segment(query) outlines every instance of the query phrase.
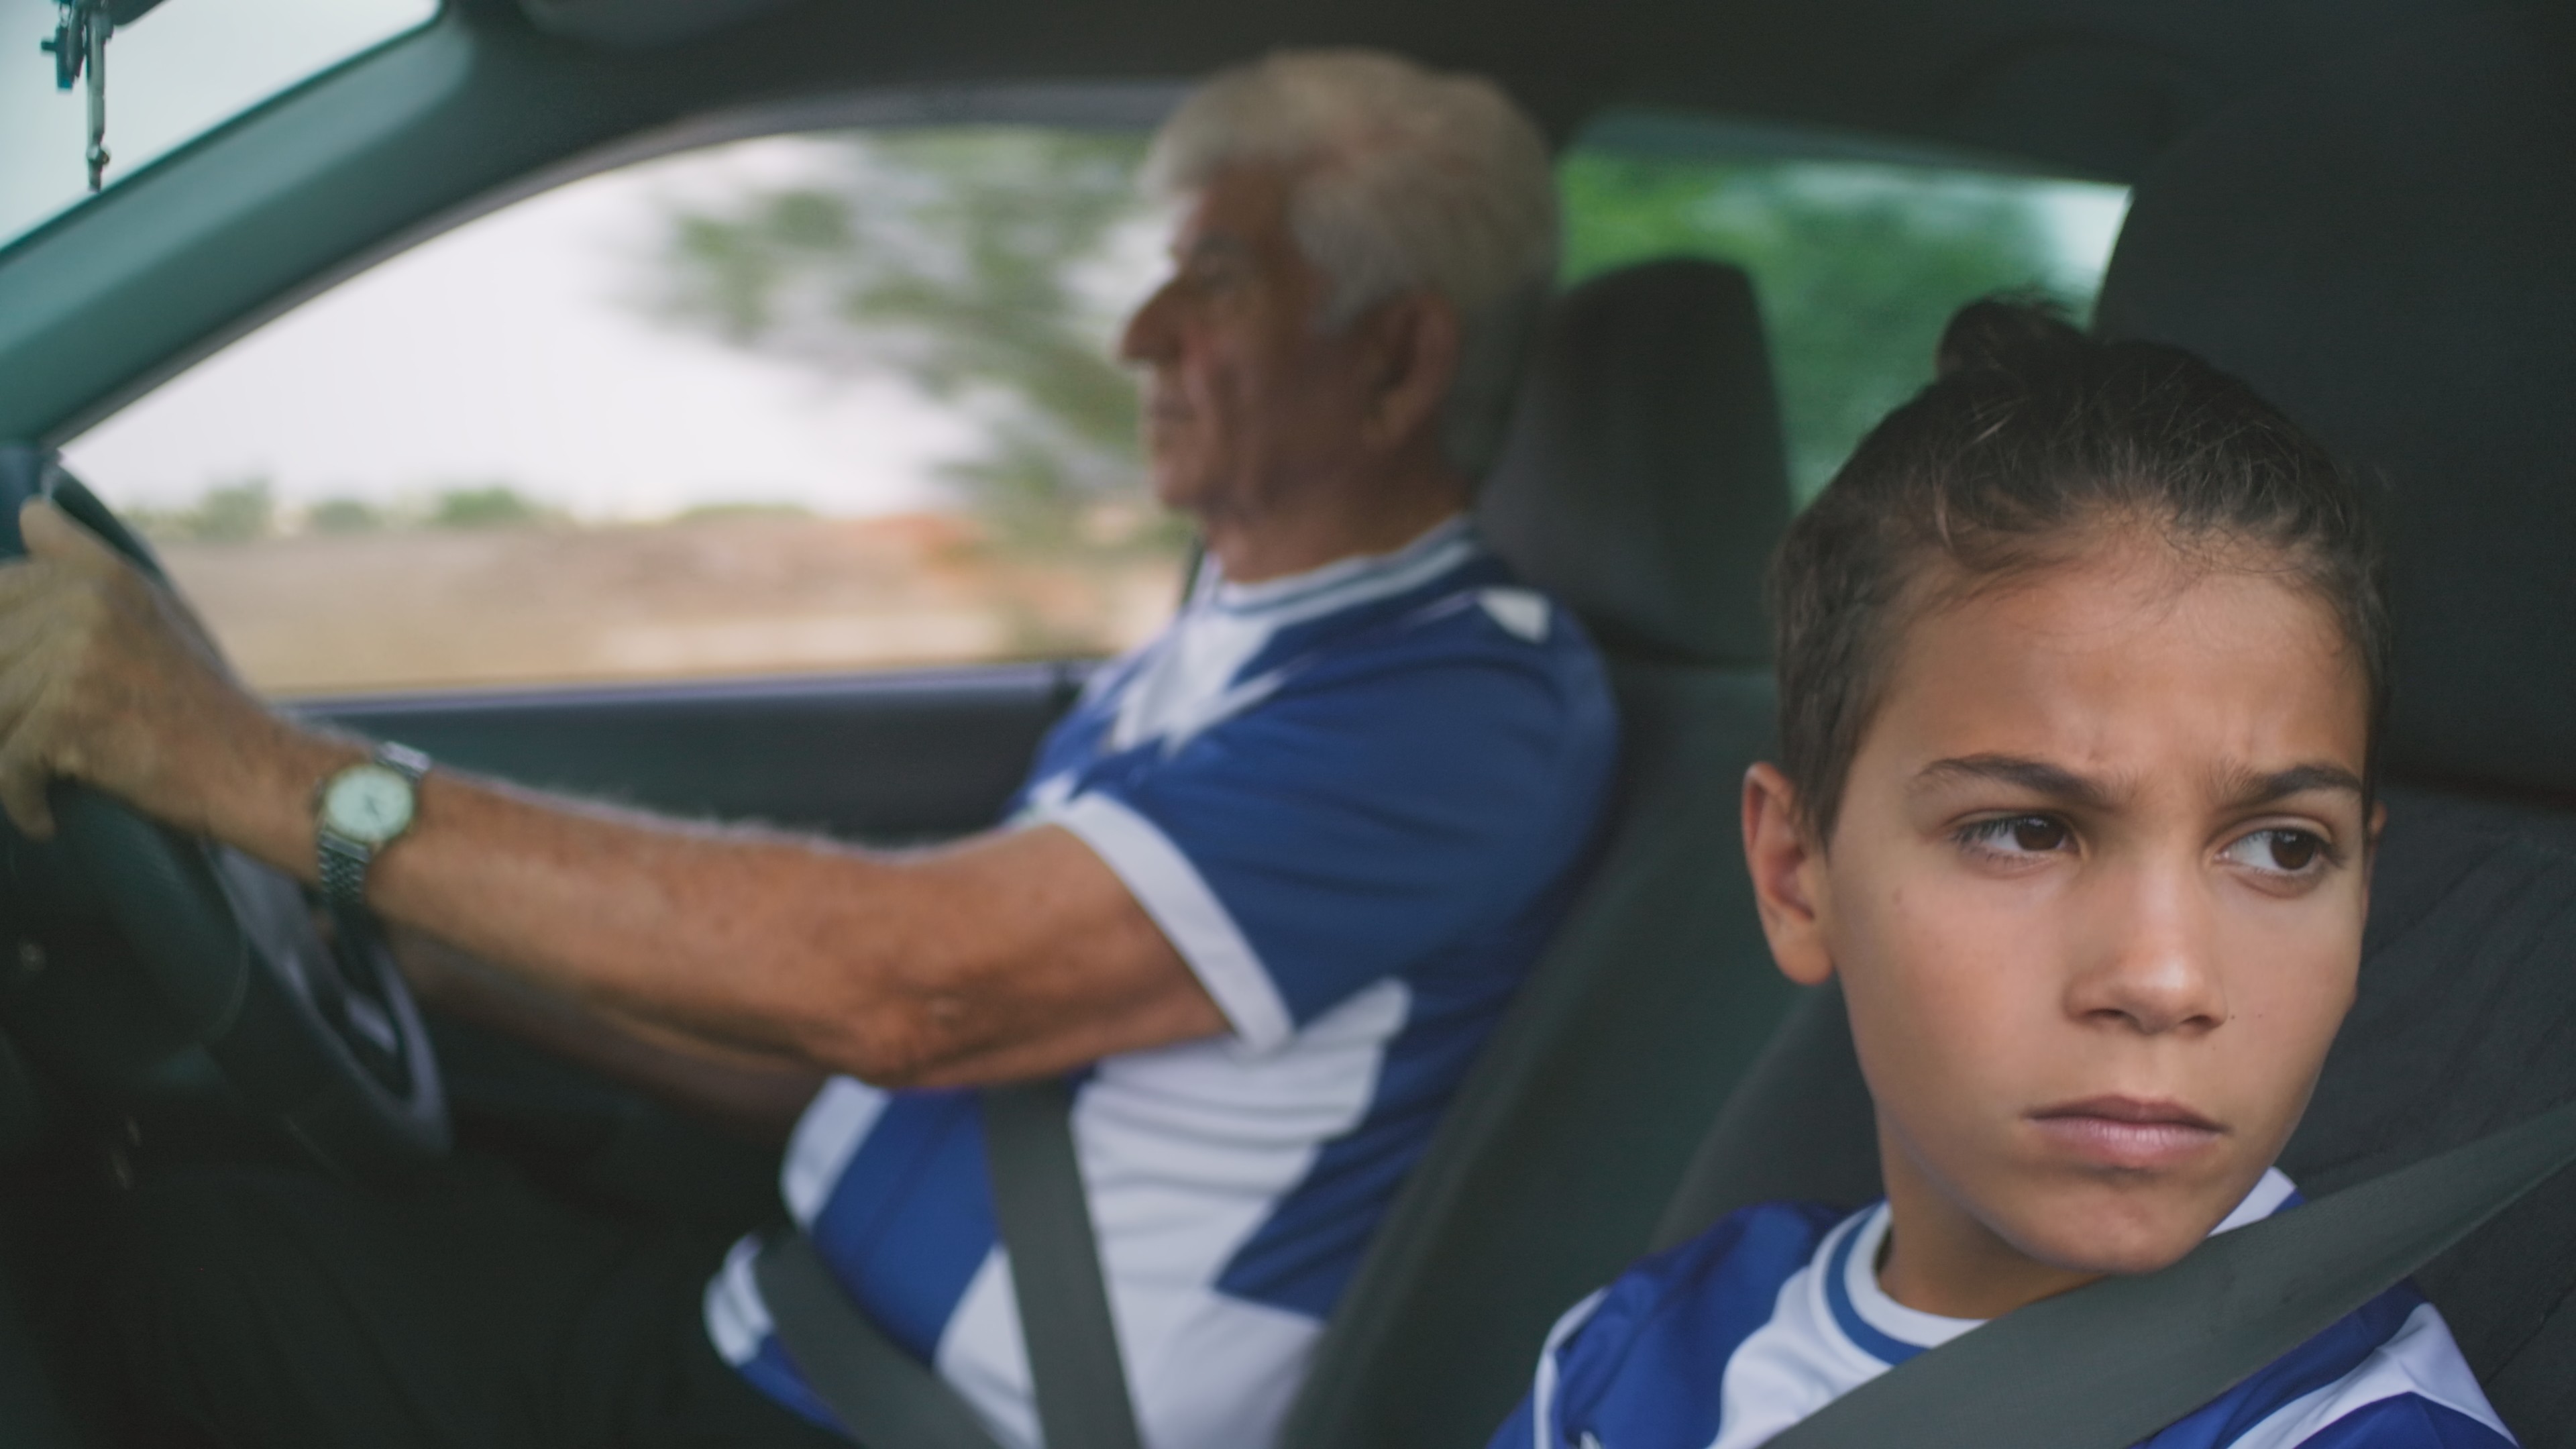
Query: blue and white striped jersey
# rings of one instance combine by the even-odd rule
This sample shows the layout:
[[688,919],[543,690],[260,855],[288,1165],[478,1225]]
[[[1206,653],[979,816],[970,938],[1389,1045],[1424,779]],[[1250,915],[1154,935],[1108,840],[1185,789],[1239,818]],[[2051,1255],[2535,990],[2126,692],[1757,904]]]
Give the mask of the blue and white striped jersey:
[[[1562,914],[1608,793],[1616,723],[1599,659],[1570,616],[1513,579],[1458,521],[1400,550],[1250,587],[1204,575],[1175,625],[1141,651],[1104,669],[1042,747],[1015,815],[1074,832],[1115,871],[1193,969],[1234,1028],[1230,1036],[1104,1059],[1079,1082],[1073,1127],[1140,1425],[1150,1449],[1264,1445],[1285,1413],[1323,1320],[1456,1084]],[[884,1091],[836,1079],[806,1113],[782,1169],[784,1198],[860,1308],[954,1384],[1010,1446],[1039,1443],[1008,1261],[995,1230],[974,1094]],[[744,1245],[708,1289],[706,1315],[714,1345],[756,1385],[819,1423],[832,1423],[773,1337]]]
[[[1766,1203],[1734,1213],[1696,1239],[1642,1262],[1562,1317],[1542,1352],[1532,1392],[1492,1441],[1491,1449],[1753,1449],[1898,1362],[1979,1326],[1906,1308],[1879,1288],[1875,1265],[1889,1225],[1883,1202],[1848,1216],[1813,1204]],[[2151,1440],[2140,1449],[2502,1449],[2514,1442],[2487,1402],[2437,1310],[2402,1283]],[[2259,1219],[2299,1200],[2288,1179],[2273,1169],[2216,1232]]]

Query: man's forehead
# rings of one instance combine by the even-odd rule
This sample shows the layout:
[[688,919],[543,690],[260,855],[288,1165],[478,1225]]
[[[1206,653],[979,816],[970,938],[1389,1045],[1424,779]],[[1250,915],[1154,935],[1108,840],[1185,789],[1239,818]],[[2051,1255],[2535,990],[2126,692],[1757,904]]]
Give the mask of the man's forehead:
[[1257,250],[1252,241],[1240,232],[1222,227],[1194,228],[1185,224],[1177,230],[1169,246],[1172,255],[1181,259],[1251,255]]
[[1259,250],[1285,233],[1287,176],[1279,167],[1258,163],[1247,163],[1221,168],[1185,198],[1174,225],[1171,249],[1176,255],[1226,249],[1247,252]]

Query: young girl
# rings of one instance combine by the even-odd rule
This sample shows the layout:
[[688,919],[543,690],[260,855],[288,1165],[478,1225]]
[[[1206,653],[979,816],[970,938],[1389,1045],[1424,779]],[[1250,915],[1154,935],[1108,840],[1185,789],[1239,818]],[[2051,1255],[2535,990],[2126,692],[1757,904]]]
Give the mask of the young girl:
[[[2042,310],[1984,301],[1957,315],[1941,341],[1939,379],[1877,428],[1787,538],[1776,570],[1782,753],[1744,783],[1746,851],[1767,936],[1780,970],[1804,985],[1839,977],[1877,1116],[1886,1199],[1849,1215],[1812,1204],[1761,1204],[1638,1266],[1564,1315],[1544,1349],[1531,1396],[1493,1441],[1497,1449],[1750,1449],[1900,1361],[2014,1309],[2109,1274],[2145,1273],[2178,1260],[2204,1238],[2298,1201],[2274,1162],[2300,1117],[2354,990],[2380,809],[2371,790],[2388,646],[2367,512],[2321,449],[2242,385],[2174,349],[2089,340]],[[2435,1309],[2402,1284],[2148,1442],[2157,1449],[2510,1445]]]

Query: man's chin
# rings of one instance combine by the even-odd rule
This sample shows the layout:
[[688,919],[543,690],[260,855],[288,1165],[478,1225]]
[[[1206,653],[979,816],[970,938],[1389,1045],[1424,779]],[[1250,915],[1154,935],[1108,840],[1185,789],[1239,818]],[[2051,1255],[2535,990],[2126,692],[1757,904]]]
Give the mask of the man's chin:
[[1150,467],[1148,477],[1151,492],[1158,505],[1171,512],[1195,516],[1202,513],[1214,490],[1200,470],[1156,463]]

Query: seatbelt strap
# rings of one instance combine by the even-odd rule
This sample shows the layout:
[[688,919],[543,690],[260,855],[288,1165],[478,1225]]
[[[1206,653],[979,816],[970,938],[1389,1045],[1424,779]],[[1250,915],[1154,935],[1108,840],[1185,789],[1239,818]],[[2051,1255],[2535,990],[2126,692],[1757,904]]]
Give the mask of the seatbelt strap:
[[1771,1440],[1776,1449],[2126,1449],[2196,1410],[2392,1286],[2576,1158],[2576,1103],[2568,1103],[2487,1137],[2299,1207],[2213,1237],[2175,1264],[2152,1274],[2110,1279],[2022,1308],[1896,1366]]
[[981,1095],[986,1152],[997,1222],[1006,1245],[1041,1428],[1048,1449],[1139,1449],[1140,1442],[1071,1127],[1072,1084],[1057,1079],[988,1089]]
[[998,1443],[957,1393],[922,1361],[891,1340],[853,1304],[807,1236],[791,1230],[771,1236],[755,1260],[754,1273],[778,1338],[806,1384],[865,1449],[999,1449]]
[[[987,1162],[998,1226],[1009,1257],[1041,1429],[1048,1449],[1140,1449],[1071,1129],[1071,1085],[1053,1080],[988,1089],[981,1096]],[[771,1237],[757,1258],[754,1272],[780,1341],[807,1384],[866,1449],[998,1449],[995,1439],[950,1385],[857,1309],[807,1236],[790,1232]]]

